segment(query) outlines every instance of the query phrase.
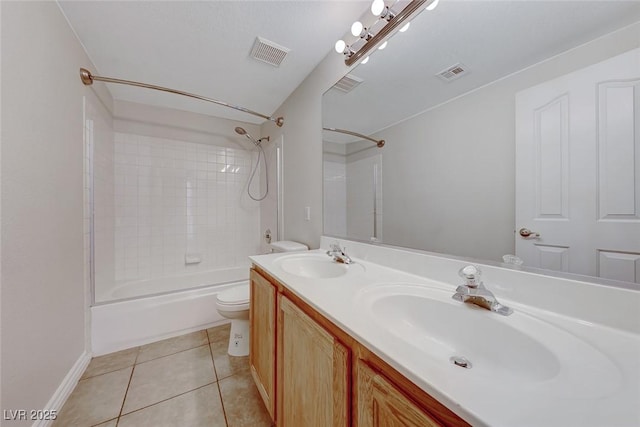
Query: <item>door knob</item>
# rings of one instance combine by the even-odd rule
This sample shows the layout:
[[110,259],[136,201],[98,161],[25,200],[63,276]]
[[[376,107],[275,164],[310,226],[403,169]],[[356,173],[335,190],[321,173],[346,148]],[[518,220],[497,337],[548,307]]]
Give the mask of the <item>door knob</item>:
[[540,233],[532,231],[526,228],[521,228],[519,231],[520,236],[524,238],[538,238],[540,237]]

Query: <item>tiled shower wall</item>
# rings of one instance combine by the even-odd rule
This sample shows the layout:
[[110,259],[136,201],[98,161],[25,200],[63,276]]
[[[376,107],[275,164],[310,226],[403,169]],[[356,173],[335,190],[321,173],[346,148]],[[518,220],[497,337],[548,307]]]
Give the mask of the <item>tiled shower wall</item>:
[[[85,101],[85,180],[84,184],[85,198],[85,250],[86,282],[90,284],[90,258],[91,242],[90,238],[91,204],[91,167],[94,175],[93,187],[94,219],[94,249],[95,283],[96,291],[105,291],[113,287],[115,276],[115,264],[114,241],[115,234],[114,203],[114,136],[112,116],[92,92],[88,92]],[[92,303],[88,301],[87,307]]]
[[[378,154],[362,158],[345,156],[344,162],[336,160],[323,160],[324,184],[324,234],[342,236],[362,240],[370,240],[375,236],[378,241],[382,241],[382,221],[383,217],[382,200],[382,155]],[[377,214],[374,222],[374,199],[375,201]],[[374,190],[374,174],[376,186]]]
[[[260,204],[249,199],[245,190],[257,153],[252,151],[115,132],[114,158],[115,280],[118,282],[177,275],[197,271],[248,265],[248,256],[259,253],[260,243]],[[259,170],[251,193],[258,194]],[[198,264],[186,264],[186,257],[200,259]]]
[[347,236],[347,216],[346,205],[347,201],[346,184],[346,165],[344,162],[323,160],[324,198],[324,207],[323,226],[324,234],[338,236]]
[[[363,240],[369,240],[375,237],[378,241],[382,241],[382,170],[382,155],[378,154],[361,159],[347,162],[346,194],[347,198],[347,230],[350,237]],[[375,204],[376,209],[375,222],[373,213]],[[374,181],[376,184],[374,189]]]

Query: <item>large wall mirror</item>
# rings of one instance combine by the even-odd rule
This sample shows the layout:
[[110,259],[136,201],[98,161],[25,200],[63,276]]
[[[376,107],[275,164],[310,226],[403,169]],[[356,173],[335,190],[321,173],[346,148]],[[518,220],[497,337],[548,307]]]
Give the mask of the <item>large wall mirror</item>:
[[628,283],[640,284],[640,2],[630,1],[445,1],[432,11],[424,11],[413,20],[408,31],[393,35],[385,49],[373,52],[367,63],[357,66],[323,96],[323,128],[351,130],[386,142],[381,149],[369,140],[324,130],[324,234],[495,262],[523,260],[523,266],[606,278]]

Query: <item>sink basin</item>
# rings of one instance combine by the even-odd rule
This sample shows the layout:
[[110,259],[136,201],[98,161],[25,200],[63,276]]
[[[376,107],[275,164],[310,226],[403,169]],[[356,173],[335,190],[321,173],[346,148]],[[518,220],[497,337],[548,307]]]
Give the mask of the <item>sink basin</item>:
[[[366,288],[360,292],[357,298],[379,328],[388,334],[388,339],[399,339],[425,355],[426,362],[442,365],[440,369],[447,369],[454,374],[475,376],[485,381],[499,381],[503,384],[557,383],[552,393],[598,394],[605,393],[616,385],[620,373],[610,360],[598,350],[570,333],[545,321],[517,310],[510,316],[502,316],[476,306],[455,301],[451,297],[453,290],[447,291],[422,285],[404,284],[385,284]],[[453,360],[470,362],[470,369],[454,365]],[[589,381],[584,381],[584,376],[591,376]]]
[[293,275],[306,278],[325,279],[342,277],[354,271],[362,271],[363,267],[356,263],[348,265],[335,262],[330,256],[323,254],[315,253],[313,254],[302,254],[285,256],[275,261],[275,264],[279,266],[283,271]]

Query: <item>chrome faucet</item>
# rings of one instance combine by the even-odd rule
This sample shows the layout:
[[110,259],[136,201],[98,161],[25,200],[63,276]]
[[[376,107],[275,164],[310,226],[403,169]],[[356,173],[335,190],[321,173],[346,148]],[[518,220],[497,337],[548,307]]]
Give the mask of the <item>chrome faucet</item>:
[[346,253],[346,247],[342,249],[337,242],[330,245],[330,250],[325,253],[330,256],[334,261],[339,263],[350,264],[355,263]]
[[480,279],[481,272],[479,268],[473,265],[469,265],[460,269],[458,274],[462,277],[466,279],[466,284],[458,286],[455,294],[451,297],[455,300],[476,305],[505,316],[509,315],[513,313],[512,309],[499,303],[493,293],[486,288]]

